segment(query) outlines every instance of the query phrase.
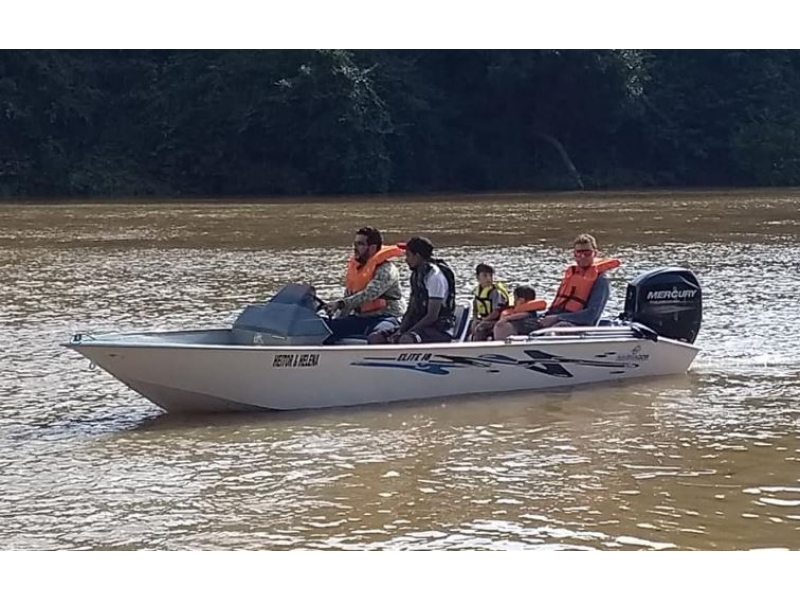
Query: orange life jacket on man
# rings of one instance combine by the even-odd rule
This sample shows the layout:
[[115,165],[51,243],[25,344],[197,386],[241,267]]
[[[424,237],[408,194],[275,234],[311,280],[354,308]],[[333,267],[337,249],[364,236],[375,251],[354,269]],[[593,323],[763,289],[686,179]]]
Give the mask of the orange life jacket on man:
[[566,269],[564,276],[549,310],[557,309],[561,312],[574,312],[584,309],[587,303],[593,286],[599,274],[619,266],[621,262],[617,259],[599,259],[586,269],[582,269],[576,265],[572,265]]
[[[383,247],[362,265],[353,255],[348,261],[345,281],[347,294],[351,295],[364,289],[373,278],[377,267],[388,260],[404,254],[405,248],[404,244]],[[388,302],[383,298],[379,298],[372,301],[365,302],[355,310],[360,313],[370,313],[385,308]]]
[[547,306],[545,300],[541,299],[537,299],[515,304],[514,306],[502,311],[501,316],[505,317],[513,314],[517,314],[525,312],[536,312],[545,310],[546,306]]

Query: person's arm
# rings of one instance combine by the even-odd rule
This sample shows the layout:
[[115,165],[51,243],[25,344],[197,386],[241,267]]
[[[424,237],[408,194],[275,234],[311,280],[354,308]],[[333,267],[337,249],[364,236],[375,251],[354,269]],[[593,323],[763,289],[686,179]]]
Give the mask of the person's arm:
[[529,317],[533,315],[533,313],[527,312],[523,312],[519,313],[513,313],[507,316],[501,318],[501,320],[508,321],[512,321],[524,319]]
[[[343,298],[339,298],[325,303],[324,308],[329,318],[331,317],[344,306],[343,302]],[[344,279],[344,295],[346,296],[349,292],[347,285],[347,271],[346,269]],[[341,313],[343,315],[345,314]]]
[[414,324],[411,320],[411,316],[416,312],[416,301],[413,294],[409,300],[407,309],[403,316],[398,330],[397,331],[397,336],[404,333]]
[[379,298],[391,288],[399,279],[399,273],[393,264],[386,262],[378,266],[375,271],[373,278],[363,290],[341,299],[337,302],[337,307],[346,314],[350,313],[363,303],[372,301]]
[[556,315],[558,321],[562,321],[581,326],[594,326],[599,319],[608,301],[610,294],[610,284],[608,280],[605,276],[601,275],[596,280],[593,286],[585,308],[579,311],[569,313],[567,312]]
[[436,323],[438,319],[441,308],[443,304],[443,298],[429,298],[428,303],[428,309],[426,315],[421,319],[412,325],[408,330],[410,332],[415,332],[423,329]]
[[420,320],[412,324],[408,331],[412,332],[416,332],[437,322],[444,301],[448,293],[448,283],[444,274],[440,271],[433,276],[430,276],[425,283],[428,293],[427,312]]
[[494,289],[491,294],[490,297],[491,302],[494,309],[486,318],[486,320],[495,321],[500,319],[502,311],[508,308],[508,303],[498,289]]

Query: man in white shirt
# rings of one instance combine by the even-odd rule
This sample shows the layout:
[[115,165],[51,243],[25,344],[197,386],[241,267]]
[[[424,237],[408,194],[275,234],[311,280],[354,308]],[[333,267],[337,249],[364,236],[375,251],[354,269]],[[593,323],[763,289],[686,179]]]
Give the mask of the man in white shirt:
[[396,333],[389,337],[388,342],[405,344],[448,342],[453,341],[449,331],[454,326],[455,300],[455,280],[453,271],[445,261],[433,258],[434,247],[428,239],[423,237],[413,237],[405,244],[406,262],[412,271],[411,280],[411,294],[408,308]]

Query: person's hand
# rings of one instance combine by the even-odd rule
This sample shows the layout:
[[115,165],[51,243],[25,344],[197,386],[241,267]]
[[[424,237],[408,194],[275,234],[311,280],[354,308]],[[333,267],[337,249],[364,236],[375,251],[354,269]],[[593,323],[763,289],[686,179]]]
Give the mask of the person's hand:
[[341,309],[343,304],[341,300],[337,300],[335,301],[329,302],[324,305],[324,309],[327,314],[330,315],[334,314],[336,311]]
[[402,334],[398,332],[394,333],[387,338],[387,342],[393,344],[394,344],[398,343],[400,338]]

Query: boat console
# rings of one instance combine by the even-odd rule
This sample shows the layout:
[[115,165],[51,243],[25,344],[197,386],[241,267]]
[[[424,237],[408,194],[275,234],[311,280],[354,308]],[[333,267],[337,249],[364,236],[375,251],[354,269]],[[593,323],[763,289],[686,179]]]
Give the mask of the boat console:
[[289,284],[281,289],[266,303],[247,306],[235,321],[232,327],[234,344],[245,345],[294,346],[301,345],[320,345],[332,334],[324,319],[317,315],[323,304],[316,295],[313,286],[300,284]]

